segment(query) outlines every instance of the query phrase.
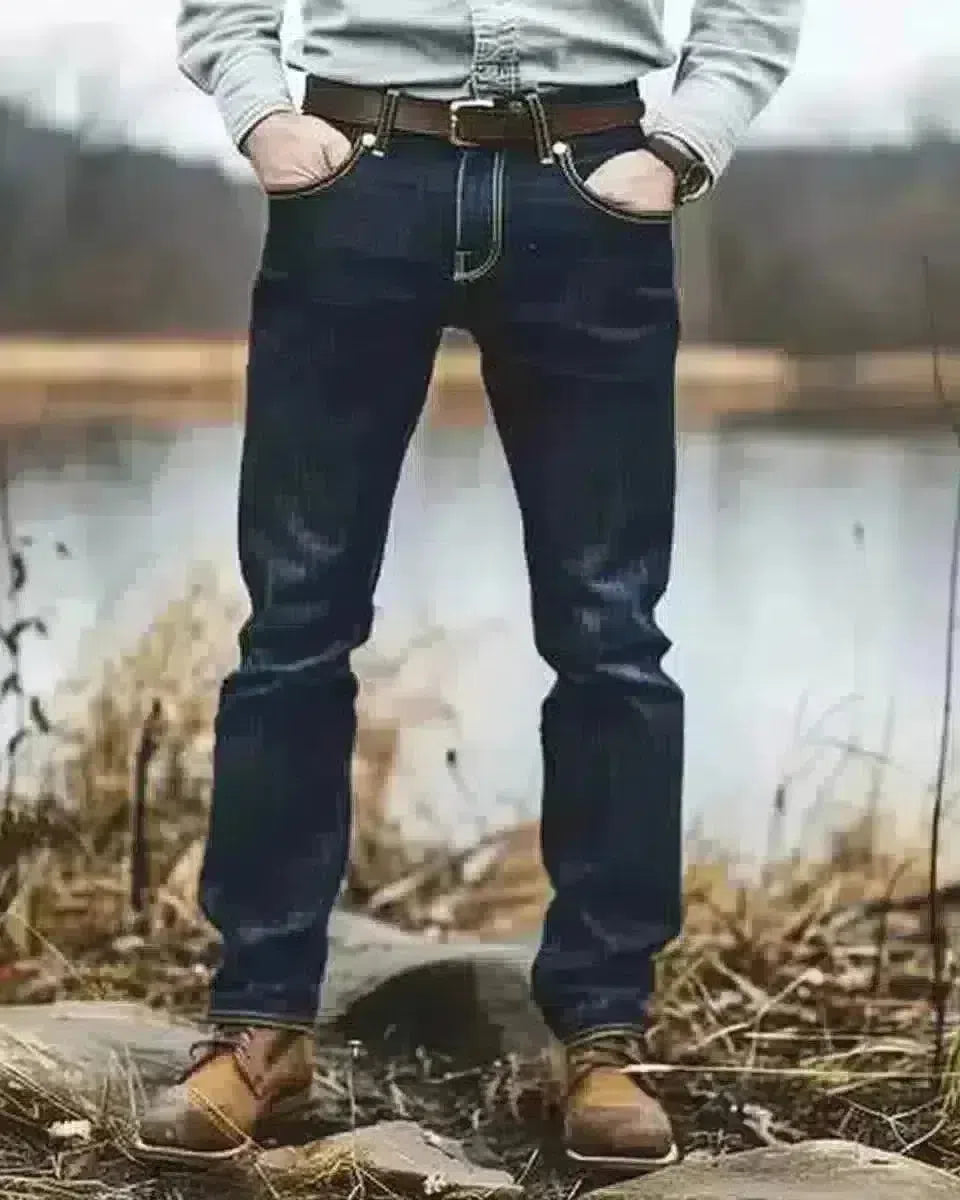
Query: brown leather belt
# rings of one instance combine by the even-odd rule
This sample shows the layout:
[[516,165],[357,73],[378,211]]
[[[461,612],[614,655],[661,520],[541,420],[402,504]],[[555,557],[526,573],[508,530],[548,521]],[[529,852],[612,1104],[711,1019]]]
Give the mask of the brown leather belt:
[[542,150],[554,142],[582,135],[637,125],[646,112],[642,99],[632,96],[600,102],[566,100],[550,94],[443,101],[418,98],[395,92],[331,83],[312,76],[307,79],[302,111],[360,131],[375,132],[383,139],[394,132],[420,134],[445,140],[456,146],[477,147],[531,146]]

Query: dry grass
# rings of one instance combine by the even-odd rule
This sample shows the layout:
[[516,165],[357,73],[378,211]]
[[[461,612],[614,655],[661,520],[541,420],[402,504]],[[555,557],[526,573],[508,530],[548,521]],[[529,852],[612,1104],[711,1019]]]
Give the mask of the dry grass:
[[[80,339],[0,338],[0,386],[42,384],[128,383],[137,385],[205,383],[228,380],[242,382],[246,356],[245,340],[228,338],[213,340],[149,338]],[[698,380],[735,383],[759,381],[782,386],[786,381],[786,357],[777,351],[705,346],[683,350],[683,371]],[[477,353],[470,347],[445,347],[440,360],[440,374],[455,383],[471,382],[478,377]],[[902,354],[891,360],[900,364],[899,378],[909,387],[916,374],[916,355]]]
[[[0,870],[16,861],[20,887],[6,909],[0,944],[0,999],[128,995],[182,1011],[200,1002],[205,977],[194,967],[211,956],[210,934],[196,911],[196,883],[206,825],[214,713],[219,679],[234,661],[239,606],[221,595],[210,578],[200,574],[184,598],[172,604],[130,651],[107,661],[96,681],[68,689],[59,706],[66,715],[58,739],[49,739],[40,799],[25,802],[0,851]],[[535,853],[536,830],[526,826],[497,835],[461,854],[450,854],[441,846],[411,846],[384,807],[401,731],[419,722],[453,719],[450,708],[432,696],[396,689],[401,663],[378,662],[367,656],[359,693],[360,719],[353,773],[355,800],[354,840],[348,880],[348,902],[413,929],[498,936],[538,920],[547,890]],[[146,777],[147,849],[150,902],[149,935],[154,945],[184,951],[133,967],[118,958],[117,945],[136,925],[129,901],[131,861],[130,814],[136,762],[146,728],[156,725],[158,737]],[[413,652],[436,653],[435,639],[427,638]]]
[[[669,1102],[687,1149],[726,1150],[820,1135],[845,1135],[916,1155],[960,1174],[960,1038],[955,1040],[942,1088],[931,1073],[930,962],[924,909],[901,905],[898,898],[924,894],[926,854],[876,850],[883,833],[865,825],[844,832],[818,862],[795,859],[771,865],[761,881],[737,880],[736,864],[715,853],[693,852],[688,870],[685,936],[663,956],[652,1040],[657,1064],[650,1077]],[[183,600],[171,606],[134,648],[106,667],[99,681],[71,695],[70,735],[57,745],[44,797],[24,808],[2,847],[3,865],[19,864],[19,889],[6,914],[0,956],[0,1002],[124,996],[179,1013],[201,1007],[215,946],[196,909],[195,886],[209,790],[210,730],[218,679],[232,662],[236,610],[202,578]],[[547,897],[533,824],[497,834],[465,853],[409,844],[388,821],[383,802],[402,726],[445,714],[430,697],[391,697],[392,670],[383,664],[362,686],[356,764],[357,818],[347,902],[431,936],[504,936],[538,921]],[[443,1064],[333,1061],[326,1068],[342,1097],[339,1125],[406,1114],[457,1137],[482,1135],[543,1196],[570,1182],[552,1156],[544,1077],[515,1062],[445,1080]],[[122,1160],[109,1136],[103,1145],[27,1152],[16,1139],[0,1147],[0,1195],[14,1197],[164,1194]],[[158,700],[162,714],[161,734],[148,776],[150,920],[135,929],[129,902],[131,775],[149,712]],[[274,1184],[253,1181],[267,1195]]]
[[[0,339],[0,425],[52,425],[87,420],[136,420],[140,425],[181,428],[186,424],[235,423],[243,418],[245,345],[239,340],[116,339],[112,341],[19,339]],[[830,428],[892,429],[941,428],[941,415],[929,405],[929,357],[925,352],[883,353],[792,360],[783,352],[707,345],[681,347],[678,363],[678,423],[684,431],[708,430],[719,421],[798,421]],[[440,426],[475,428],[489,420],[476,352],[470,346],[446,345],[441,348],[428,399],[429,421]],[[960,378],[960,352],[943,355],[944,378],[954,387]]]

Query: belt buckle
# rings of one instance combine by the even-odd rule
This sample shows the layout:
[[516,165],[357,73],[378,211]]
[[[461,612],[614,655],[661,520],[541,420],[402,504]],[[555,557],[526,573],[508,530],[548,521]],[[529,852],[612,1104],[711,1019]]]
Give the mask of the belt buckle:
[[452,145],[459,148],[477,148],[479,143],[466,140],[461,137],[459,130],[460,115],[464,110],[479,109],[490,111],[495,109],[497,100],[493,97],[471,97],[452,101],[449,105],[449,115],[448,138]]

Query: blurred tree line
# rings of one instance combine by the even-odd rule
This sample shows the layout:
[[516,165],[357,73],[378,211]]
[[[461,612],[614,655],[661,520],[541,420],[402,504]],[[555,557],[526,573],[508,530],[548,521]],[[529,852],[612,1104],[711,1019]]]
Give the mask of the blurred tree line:
[[771,150],[741,154],[718,190],[709,215],[710,337],[721,342],[780,346],[798,353],[837,353],[862,349],[891,349],[929,345],[929,317],[924,285],[923,258],[930,260],[935,313],[942,341],[960,347],[960,145],[938,135],[904,148]]
[[[684,216],[680,263],[689,337],[697,340],[784,347],[802,354],[925,345],[928,337],[921,262],[929,258],[936,287],[935,304],[943,342],[960,346],[960,146],[934,125],[911,147],[748,150],[741,153],[713,197]],[[37,127],[13,107],[0,107],[0,331],[81,334],[115,333],[221,335],[242,331],[262,231],[263,203],[254,187],[227,177],[213,165],[180,163],[160,153],[96,146],[73,134]]]
[[0,106],[0,330],[8,332],[208,334],[234,332],[245,326],[250,277],[256,261],[263,218],[261,198],[252,186],[239,185],[211,165],[182,163],[160,153],[90,144],[71,134],[31,125],[18,110]]

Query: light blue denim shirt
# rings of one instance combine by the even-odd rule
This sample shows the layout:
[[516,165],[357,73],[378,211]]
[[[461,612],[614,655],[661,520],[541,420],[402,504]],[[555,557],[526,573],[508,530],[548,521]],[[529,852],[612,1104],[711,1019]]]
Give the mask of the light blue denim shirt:
[[[614,85],[637,80],[676,61],[663,33],[663,0],[303,0],[303,39],[293,52],[291,66],[330,80],[362,85],[397,86],[418,96],[447,98],[569,86]],[[791,68],[796,52],[804,0],[696,0],[689,34],[680,54],[674,91],[647,123],[647,131],[669,134],[694,148],[716,177],[723,171],[752,120],[769,101]],[[292,106],[281,55],[282,0],[181,0],[178,29],[181,70],[198,86],[215,97],[230,136],[238,143],[263,116]]]

